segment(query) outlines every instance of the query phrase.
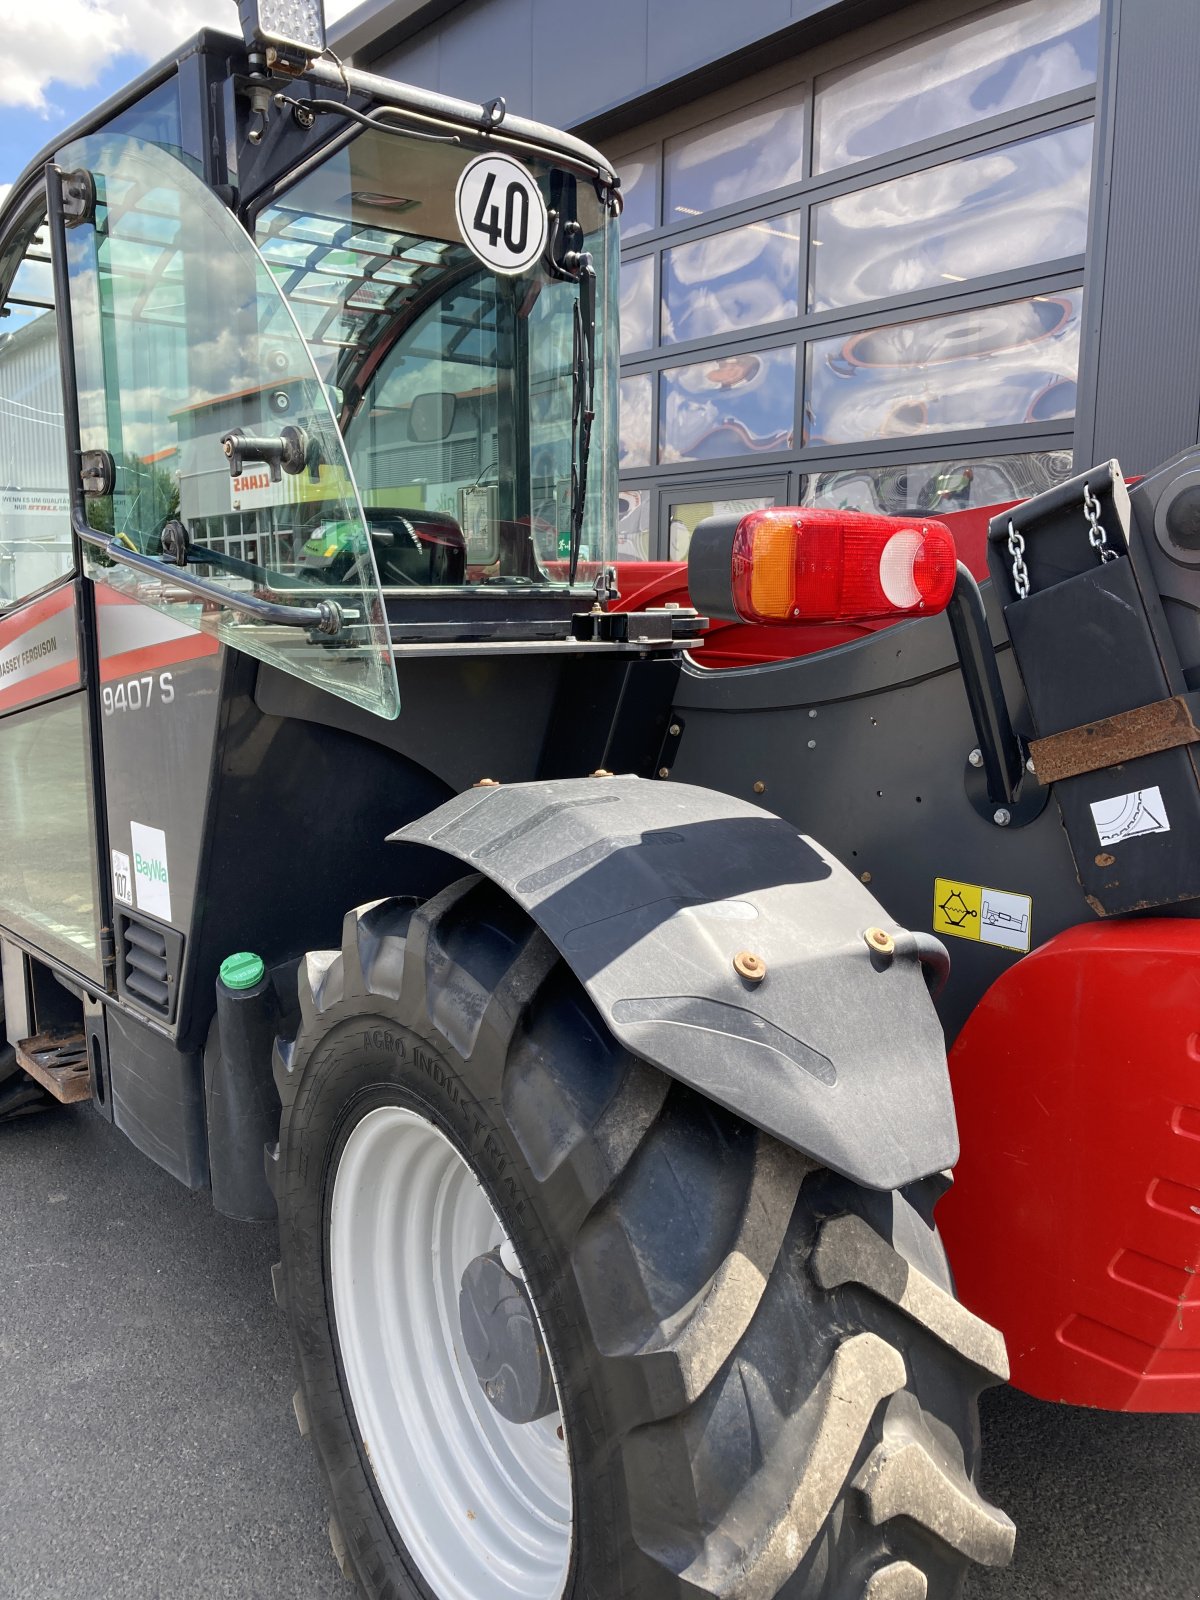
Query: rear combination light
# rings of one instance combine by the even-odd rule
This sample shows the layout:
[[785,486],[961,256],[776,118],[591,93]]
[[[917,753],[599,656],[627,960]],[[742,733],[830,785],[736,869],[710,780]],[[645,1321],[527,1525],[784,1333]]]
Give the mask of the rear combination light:
[[745,515],[713,517],[698,525],[689,548],[688,581],[693,605],[711,615],[767,625],[859,621],[935,614],[946,609],[957,577],[957,554],[952,532],[939,522],[824,509],[770,508]]

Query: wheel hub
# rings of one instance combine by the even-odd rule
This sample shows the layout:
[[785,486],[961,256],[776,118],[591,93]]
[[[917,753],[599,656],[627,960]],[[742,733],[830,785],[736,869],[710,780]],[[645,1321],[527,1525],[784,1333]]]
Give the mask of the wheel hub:
[[558,1410],[552,1373],[530,1297],[523,1281],[505,1268],[498,1249],[472,1259],[462,1276],[459,1300],[459,1317],[466,1349],[486,1397],[501,1415],[514,1424],[530,1424]]

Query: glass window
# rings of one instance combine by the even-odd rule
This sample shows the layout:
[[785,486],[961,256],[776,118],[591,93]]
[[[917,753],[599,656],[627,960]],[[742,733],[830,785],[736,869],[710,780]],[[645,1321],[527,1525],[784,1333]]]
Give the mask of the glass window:
[[653,292],[654,258],[650,256],[636,260],[622,262],[620,269],[620,344],[622,352],[647,349],[654,344],[654,313]]
[[1072,418],[1075,410],[1082,289],[1072,289],[922,320],[873,328],[809,343],[807,353],[805,443],[837,443]]
[[936,514],[1027,499],[1068,479],[1073,474],[1072,453],[1062,450],[876,467],[858,467],[810,474],[801,497],[803,504],[894,515],[916,512]]
[[619,432],[619,463],[622,468],[649,467],[651,455],[652,407],[652,377],[647,373],[623,378],[620,383]]
[[804,176],[804,97],[801,89],[790,89],[668,140],[665,147],[665,225],[679,224],[686,219],[797,182]]
[[796,349],[791,347],[739,353],[665,370],[661,373],[659,461],[664,462],[711,459],[785,450],[792,445],[794,436]]
[[814,311],[965,281],[978,276],[1081,253],[1085,250],[1091,176],[1092,124],[1064,128],[849,193],[813,208],[810,309]]
[[0,835],[5,843],[0,855],[0,901],[7,919],[23,925],[31,940],[78,972],[99,975],[93,817],[88,782],[91,759],[83,695],[74,694],[49,704],[6,717],[0,747]]
[[653,493],[649,488],[622,485],[618,497],[619,516],[617,560],[622,561],[644,561],[650,559],[650,517]]
[[[259,245],[309,338],[318,366],[335,395],[350,462],[362,495],[384,589],[484,585],[496,580],[564,583],[570,547],[573,459],[580,437],[572,400],[587,391],[587,348],[575,333],[581,290],[537,261],[517,276],[492,272],[469,248],[447,203],[472,152],[460,143],[414,142],[409,150],[398,132],[361,134],[300,181],[258,218]],[[524,165],[548,204],[579,224],[595,263],[598,360],[605,350],[611,316],[609,267],[618,236],[594,189],[531,158]],[[615,480],[611,459],[612,390],[598,374],[578,584],[592,583],[613,540]]]
[[740,226],[664,251],[662,285],[662,337],[663,343],[695,339],[796,316],[798,307],[801,227],[799,215],[790,214]]
[[653,146],[629,156],[618,165],[624,204],[620,221],[620,233],[622,240],[626,241],[658,227],[658,172],[659,164],[657,147]]
[[[94,222],[73,234],[68,258],[78,371],[82,446],[109,450],[116,464],[116,493],[88,505],[92,526],[134,550],[159,556],[168,522],[181,521],[195,550],[188,562],[230,596],[258,593],[282,604],[337,605],[344,626],[331,646],[306,629],[243,621],[232,609],[208,606],[156,576],[138,572],[89,548],[89,575],[182,622],[384,715],[396,715],[398,691],[372,545],[328,396],[273,278],[237,221],[183,161],[153,145],[101,132],[70,147],[62,160],[93,172],[98,196]],[[237,459],[236,432],[274,438],[290,451],[284,468]],[[208,546],[209,532],[223,538],[231,512],[237,512],[242,554],[233,559]]]
[[49,251],[42,214],[27,219],[0,257],[0,294],[3,298],[0,345],[0,608],[49,584],[70,571],[73,566],[61,381]]
[[753,511],[774,506],[777,502],[773,495],[715,501],[672,503],[669,509],[669,559],[673,561],[686,561],[692,536],[699,523],[708,517],[731,514],[741,516]]
[[1093,82],[1097,73],[1099,0],[1020,0],[991,10],[817,79],[815,107],[814,170],[821,171],[868,159]]

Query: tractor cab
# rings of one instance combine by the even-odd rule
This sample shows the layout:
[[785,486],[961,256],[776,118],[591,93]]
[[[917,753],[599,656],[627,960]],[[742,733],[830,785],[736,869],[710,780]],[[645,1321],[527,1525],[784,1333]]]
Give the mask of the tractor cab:
[[[224,97],[187,126],[178,77],[152,91],[157,121],[137,102],[63,143],[12,203],[24,213],[0,265],[0,290],[11,300],[33,271],[44,281],[41,322],[0,360],[43,363],[51,382],[61,349],[68,437],[78,437],[82,474],[67,487],[90,578],[388,718],[399,708],[394,646],[458,637],[571,638],[573,616],[591,611],[615,552],[615,361],[616,180],[601,158],[577,142],[506,116],[502,105],[445,112],[435,129],[420,93],[372,79],[372,92],[330,91],[310,74],[268,96],[262,58],[252,51]],[[200,37],[199,67],[228,73],[232,42]],[[204,170],[242,134],[253,171]],[[39,418],[31,409],[14,426],[31,434]]]

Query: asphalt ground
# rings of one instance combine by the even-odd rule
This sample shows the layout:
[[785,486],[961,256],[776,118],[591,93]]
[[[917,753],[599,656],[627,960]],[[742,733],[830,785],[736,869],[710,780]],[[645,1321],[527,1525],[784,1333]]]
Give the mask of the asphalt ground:
[[[316,1467],[292,1420],[292,1359],[269,1285],[274,1229],[228,1222],[149,1163],[86,1106],[0,1126],[0,1598],[25,1600],[352,1600],[332,1560]],[[1200,1600],[1200,1418],[1126,1417],[1046,1406],[1007,1390],[984,1397],[985,1489],[1019,1524],[1017,1559],[1008,1572],[972,1576],[969,1600]]]

